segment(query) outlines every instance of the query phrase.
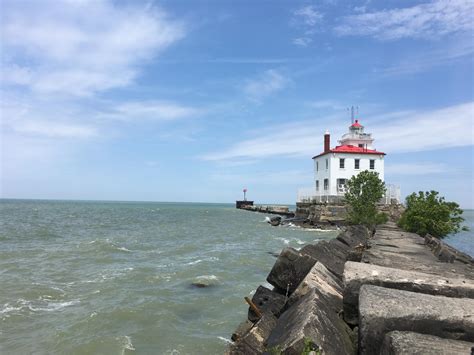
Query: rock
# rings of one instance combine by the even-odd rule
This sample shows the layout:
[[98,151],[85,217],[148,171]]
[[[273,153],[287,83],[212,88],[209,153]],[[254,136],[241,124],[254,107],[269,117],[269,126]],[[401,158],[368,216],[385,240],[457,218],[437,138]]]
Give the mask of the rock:
[[269,219],[269,223],[273,226],[279,226],[281,222],[282,218],[279,216],[274,216]]
[[379,354],[385,336],[388,332],[398,330],[420,332],[445,338],[469,341],[474,341],[474,299],[466,299],[452,298],[441,296],[435,296],[368,285],[363,285],[360,290],[359,303],[359,354]]
[[472,265],[474,262],[473,258],[466,254],[459,251],[443,242],[438,238],[434,237],[428,234],[424,237],[425,243],[431,249],[434,254],[440,261],[445,262],[454,263],[452,262],[457,261],[465,264]]
[[386,334],[380,353],[388,355],[405,355],[426,354],[435,355],[458,354],[472,354],[474,343],[456,340],[440,338],[435,336],[410,332],[393,331]]
[[349,247],[352,248],[359,246],[360,244],[365,245],[367,242],[369,237],[369,233],[368,229],[364,226],[360,225],[354,226],[347,226],[344,231],[339,234],[336,239],[345,244]]
[[318,290],[313,288],[291,307],[282,314],[278,320],[276,325],[269,337],[267,343],[267,353],[271,354],[273,350],[277,349],[283,354],[301,354],[305,346],[305,342],[310,342],[314,345],[318,345],[324,355],[335,355],[354,354],[355,350],[353,342],[352,331],[329,305],[331,301],[322,293]]
[[[286,297],[263,286],[259,286],[254,295],[252,301],[262,313],[270,313],[277,317],[278,316],[286,301]],[[248,315],[248,319],[253,322],[255,322],[259,319],[257,315],[249,308]]]
[[325,265],[328,269],[341,279],[343,274],[344,269],[344,265],[351,249],[346,245],[336,239],[329,241],[322,241],[316,244],[307,245],[300,250],[301,253],[309,256]]
[[290,295],[304,278],[316,262],[317,261],[308,255],[305,255],[292,248],[284,248],[277,259],[267,278],[267,281],[276,288],[279,293],[286,295]]
[[316,288],[330,300],[329,305],[333,308],[336,313],[342,310],[342,282],[321,263],[317,262],[292,294],[290,298],[288,299],[286,307],[290,307],[310,291],[311,289]]
[[231,339],[231,340],[235,342],[241,338],[253,327],[254,323],[249,320],[245,320],[247,321],[242,322],[232,334]]
[[277,319],[272,315],[267,313],[243,336],[228,347],[226,354],[239,355],[245,355],[262,354],[265,350],[265,342],[273,328],[275,327]]
[[357,263],[348,261],[345,265],[344,276],[344,319],[350,324],[358,324],[358,314],[359,292],[361,286],[367,284],[408,291],[417,292],[434,295],[441,295],[460,298],[474,298],[474,281],[467,279],[449,279],[429,274],[417,272],[390,268],[362,263]]
[[190,284],[190,287],[193,288],[207,288],[215,286],[213,284],[209,284],[202,282],[194,282]]

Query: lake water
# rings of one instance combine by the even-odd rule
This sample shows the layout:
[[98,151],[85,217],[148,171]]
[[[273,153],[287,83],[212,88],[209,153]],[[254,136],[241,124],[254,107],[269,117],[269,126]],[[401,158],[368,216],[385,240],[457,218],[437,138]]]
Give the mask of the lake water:
[[[265,215],[235,209],[233,205],[113,202],[35,201],[1,200],[0,232],[0,354],[34,354],[64,353],[71,354],[219,354],[223,352],[232,331],[246,317],[247,307],[243,299],[264,282],[275,260],[271,253],[279,253],[284,246],[300,247],[306,243],[333,238],[337,233],[285,227],[274,228],[265,222]],[[450,243],[473,255],[473,243],[469,233],[450,238]],[[190,286],[194,281],[210,284],[209,288],[194,288]],[[469,222],[472,228],[473,212],[468,211]]]

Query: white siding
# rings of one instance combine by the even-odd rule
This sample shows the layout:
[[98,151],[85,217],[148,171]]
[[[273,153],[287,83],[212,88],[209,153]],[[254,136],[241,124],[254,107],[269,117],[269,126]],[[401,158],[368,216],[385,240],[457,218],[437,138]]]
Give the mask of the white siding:
[[[337,187],[337,179],[349,179],[360,172],[365,170],[378,172],[381,180],[384,181],[384,155],[369,154],[329,153],[314,159],[315,177],[313,180],[319,180],[319,193],[323,194],[336,195],[338,194]],[[329,179],[329,191],[324,191],[324,179]],[[340,169],[339,160],[340,158],[345,159],[345,167]],[[370,160],[375,160],[374,170],[370,169]],[[359,169],[355,169],[355,159],[359,159]],[[329,169],[326,170],[325,160],[329,158]],[[316,172],[316,162],[319,162],[319,170]],[[316,186],[314,181],[312,186]]]

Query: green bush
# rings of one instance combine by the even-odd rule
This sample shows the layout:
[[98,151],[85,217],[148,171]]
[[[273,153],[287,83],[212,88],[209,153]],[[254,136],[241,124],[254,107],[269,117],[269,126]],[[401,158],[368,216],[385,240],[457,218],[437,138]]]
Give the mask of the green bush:
[[440,197],[438,191],[433,191],[425,192],[421,191],[417,193],[413,193],[406,198],[406,209],[403,213],[398,223],[399,226],[407,231],[416,233],[423,236],[429,233],[435,237],[442,238],[449,234],[458,232],[462,229],[466,231],[467,227],[461,227],[461,223],[465,220],[461,216],[463,212],[457,203],[445,201],[444,197]]
[[384,195],[386,190],[384,182],[379,177],[377,172],[371,172],[366,170],[352,177],[347,184],[347,191],[345,195],[345,199],[349,206],[348,221],[354,224],[361,224],[371,228],[378,224],[385,223],[388,219],[387,215],[377,211],[376,204],[381,200]]

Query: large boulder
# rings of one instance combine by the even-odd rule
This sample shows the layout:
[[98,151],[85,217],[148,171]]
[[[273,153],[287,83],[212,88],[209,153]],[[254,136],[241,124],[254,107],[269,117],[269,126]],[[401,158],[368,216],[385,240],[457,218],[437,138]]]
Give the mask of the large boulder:
[[277,259],[267,278],[268,282],[275,287],[278,292],[287,296],[293,292],[316,262],[316,260],[307,254],[303,254],[292,248],[284,248]]
[[394,331],[388,333],[385,337],[380,354],[393,355],[409,355],[426,354],[435,355],[458,354],[472,354],[474,343],[437,337],[432,335],[423,334],[411,332]]
[[280,316],[275,327],[271,333],[267,341],[267,350],[270,355],[274,349],[285,355],[300,355],[308,344],[315,348],[319,348],[323,354],[334,355],[355,354],[355,349],[353,335],[351,330],[330,305],[331,301],[327,296],[314,287],[311,290]]
[[412,331],[457,340],[474,341],[474,299],[451,298],[442,296],[435,296],[368,285],[363,285],[360,290],[359,303],[359,354],[379,354],[385,335],[392,331]]
[[[280,294],[269,289],[263,286],[259,286],[254,295],[252,301],[263,314],[268,313],[272,314],[277,317],[284,306],[287,299],[284,295]],[[248,315],[248,319],[253,322],[256,322],[259,318],[251,308],[249,308]]]
[[259,319],[251,329],[228,347],[225,353],[228,355],[255,355],[264,353],[266,346],[266,340],[276,324],[276,317],[268,313],[263,315],[263,317]]
[[435,295],[441,295],[460,298],[474,298],[474,281],[465,278],[459,279],[447,278],[440,276],[413,271],[402,270],[363,263],[357,263],[348,261],[345,265],[344,276],[344,319],[350,324],[356,325],[358,321],[359,292],[362,285],[373,285],[396,289]]
[[310,291],[311,289],[316,288],[327,297],[329,306],[333,308],[335,312],[340,312],[342,309],[342,294],[343,290],[342,286],[342,282],[321,263],[317,262],[292,294],[288,300],[286,306],[288,309]]
[[305,254],[310,256],[314,259],[324,264],[327,268],[341,279],[343,274],[344,269],[344,265],[350,252],[350,248],[345,244],[336,239],[329,241],[322,241],[316,244],[307,245],[300,250],[301,254]]
[[362,244],[362,246],[366,244],[369,237],[369,233],[368,229],[364,226],[360,225],[353,226],[347,226],[344,231],[339,234],[336,239],[345,244],[351,248],[357,247]]

